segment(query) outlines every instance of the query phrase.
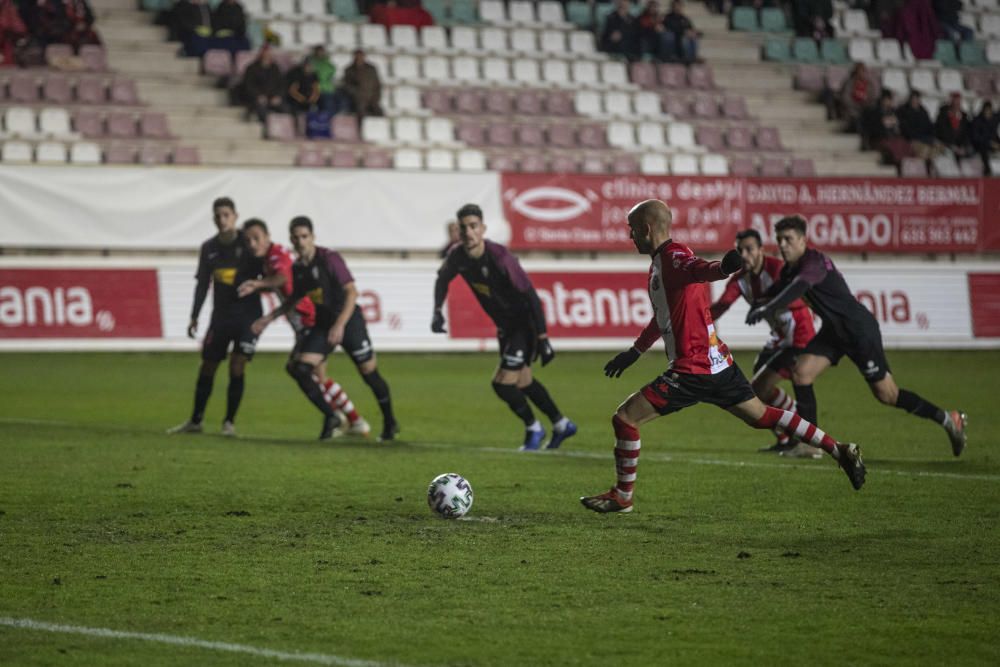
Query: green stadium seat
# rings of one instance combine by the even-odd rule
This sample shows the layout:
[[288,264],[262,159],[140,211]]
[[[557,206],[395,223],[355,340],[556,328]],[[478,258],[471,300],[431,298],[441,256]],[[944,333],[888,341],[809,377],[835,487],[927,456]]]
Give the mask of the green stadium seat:
[[172,0],[142,0],[141,4],[142,10],[156,12],[168,9],[172,6]]
[[819,49],[815,40],[809,37],[801,37],[794,40],[792,50],[792,56],[794,60],[801,63],[812,64],[818,63],[821,61]]
[[603,34],[604,26],[608,16],[615,11],[615,7],[613,3],[603,3],[601,4],[596,4],[594,8],[594,22],[596,29],[596,34],[599,36]]
[[943,65],[947,67],[959,66],[959,62],[954,43],[952,41],[944,39],[940,39],[936,41],[935,50],[933,55],[933,59],[938,61]]
[[780,8],[765,8],[761,10],[760,29],[766,32],[771,32],[778,33],[787,32],[788,28],[784,11]]
[[577,0],[573,0],[565,4],[567,22],[568,21],[580,29],[586,30],[591,28],[593,24],[592,16],[590,6],[587,2]]
[[789,41],[782,39],[768,39],[764,46],[764,56],[765,60],[780,62],[787,62],[791,61],[791,55]]
[[467,25],[479,23],[478,6],[476,0],[451,0],[450,23],[456,25]]
[[849,63],[849,59],[846,46],[843,41],[835,39],[824,39],[821,44],[820,50],[822,59],[826,64],[841,65],[845,65]]
[[756,9],[749,7],[739,6],[733,8],[731,16],[731,28],[735,31],[744,31],[751,32],[758,31],[759,28]]
[[343,20],[353,22],[366,20],[359,10],[356,0],[329,0],[328,9],[328,13],[332,14]]
[[985,46],[982,42],[969,41],[960,43],[959,54],[960,59],[963,65],[975,67],[989,65],[986,56]]
[[447,5],[446,0],[423,0],[421,4],[426,11],[431,14],[434,20],[437,25],[445,25],[448,21]]

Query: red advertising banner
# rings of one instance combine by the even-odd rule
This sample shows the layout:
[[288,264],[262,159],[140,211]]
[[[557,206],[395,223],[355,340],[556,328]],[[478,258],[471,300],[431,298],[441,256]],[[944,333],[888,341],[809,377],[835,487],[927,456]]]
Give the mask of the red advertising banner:
[[[648,297],[645,272],[596,272],[531,272],[531,279],[545,312],[548,334],[555,338],[617,338],[637,336],[652,317],[652,308]],[[463,279],[459,278],[451,283],[447,304],[449,333],[452,338],[490,338],[496,336],[496,327],[484,313]]]
[[792,179],[502,174],[502,196],[505,215],[511,226],[511,247],[516,250],[632,251],[626,220],[628,210],[639,201],[650,198],[664,199],[674,211],[673,239],[691,246],[697,252],[718,252],[731,248],[736,231],[750,227],[760,232],[766,243],[772,243],[774,222],[789,214],[801,214],[809,221],[810,243],[821,250],[840,252],[889,252],[894,253],[975,252],[1000,249],[1000,185],[993,179]]
[[158,338],[162,336],[157,270],[145,269],[132,270],[120,269],[28,269],[0,268],[0,339],[29,338]]
[[973,335],[977,337],[1000,337],[1000,273],[969,273],[968,276]]
[[628,236],[627,213],[640,200],[655,198],[668,202],[674,210],[673,239],[700,249],[730,248],[736,232],[744,227],[744,181],[740,179],[703,177],[656,177],[612,175],[607,176],[568,174],[511,174],[503,173],[501,189],[503,210],[512,232],[510,247],[514,249],[610,251],[635,251]]

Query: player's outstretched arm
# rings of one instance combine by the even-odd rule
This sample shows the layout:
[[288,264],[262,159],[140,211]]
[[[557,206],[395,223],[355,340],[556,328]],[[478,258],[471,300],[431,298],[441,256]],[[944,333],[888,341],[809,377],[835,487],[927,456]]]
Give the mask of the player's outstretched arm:
[[434,310],[432,316],[431,327],[432,333],[446,333],[445,320],[442,309],[445,300],[447,296],[449,284],[456,274],[446,258],[438,272],[434,288]]
[[282,288],[287,280],[286,276],[281,273],[276,273],[260,279],[255,279],[247,280],[240,284],[238,288],[238,296],[244,297],[257,292],[272,290],[278,290]]
[[731,305],[738,299],[741,293],[737,279],[734,277],[729,280],[723,293],[718,300],[710,306],[710,314],[714,322],[730,309]]
[[742,261],[737,250],[729,250],[721,261],[708,261],[696,256],[687,256],[676,268],[688,273],[696,282],[712,282],[724,279],[742,268]]
[[630,347],[627,351],[620,353],[607,363],[604,368],[604,372],[607,377],[617,378],[621,376],[624,371],[638,360],[642,353],[634,347]]

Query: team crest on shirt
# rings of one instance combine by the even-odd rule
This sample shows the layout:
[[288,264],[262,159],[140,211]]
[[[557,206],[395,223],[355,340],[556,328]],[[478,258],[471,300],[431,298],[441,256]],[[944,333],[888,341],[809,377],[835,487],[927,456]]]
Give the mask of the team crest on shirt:
[[318,266],[313,266],[311,269],[311,273],[313,278],[317,280],[319,279],[319,271]]
[[481,269],[482,274],[484,278],[487,278],[489,274],[488,267],[484,265]]

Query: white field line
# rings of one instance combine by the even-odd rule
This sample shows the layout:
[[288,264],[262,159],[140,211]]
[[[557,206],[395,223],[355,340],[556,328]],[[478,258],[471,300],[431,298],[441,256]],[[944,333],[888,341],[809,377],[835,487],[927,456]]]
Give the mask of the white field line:
[[[832,472],[839,470],[825,459],[804,464],[787,461],[780,463],[770,463],[694,457],[672,454],[662,454],[645,451],[640,457],[643,462],[666,462],[709,466],[784,470],[788,469]],[[612,461],[613,457],[610,446],[607,453],[574,450],[570,449],[548,450],[526,453],[512,447],[474,446],[426,442],[405,442],[408,447],[439,449],[451,449],[463,452],[512,455],[524,457],[541,456],[604,460]],[[1000,482],[1000,474],[958,473],[931,471],[912,471],[878,467],[868,470],[869,475],[891,475],[895,476],[995,482]],[[93,428],[123,432],[152,432],[148,430],[116,424],[98,423],[77,423],[64,421],[0,417],[0,424],[11,424],[68,427],[83,429]],[[266,442],[275,441],[273,437],[239,435],[240,440]],[[184,435],[176,437],[197,437]],[[924,461],[910,460],[915,463]],[[310,441],[303,440],[304,445]]]
[[144,641],[170,645],[250,655],[256,657],[282,661],[303,662],[344,667],[386,667],[391,663],[385,663],[347,658],[329,654],[294,652],[281,651],[241,644],[204,640],[196,638],[157,633],[147,633],[81,626],[51,623],[25,618],[0,617],[0,625],[19,629],[88,636],[109,639],[123,639]]

